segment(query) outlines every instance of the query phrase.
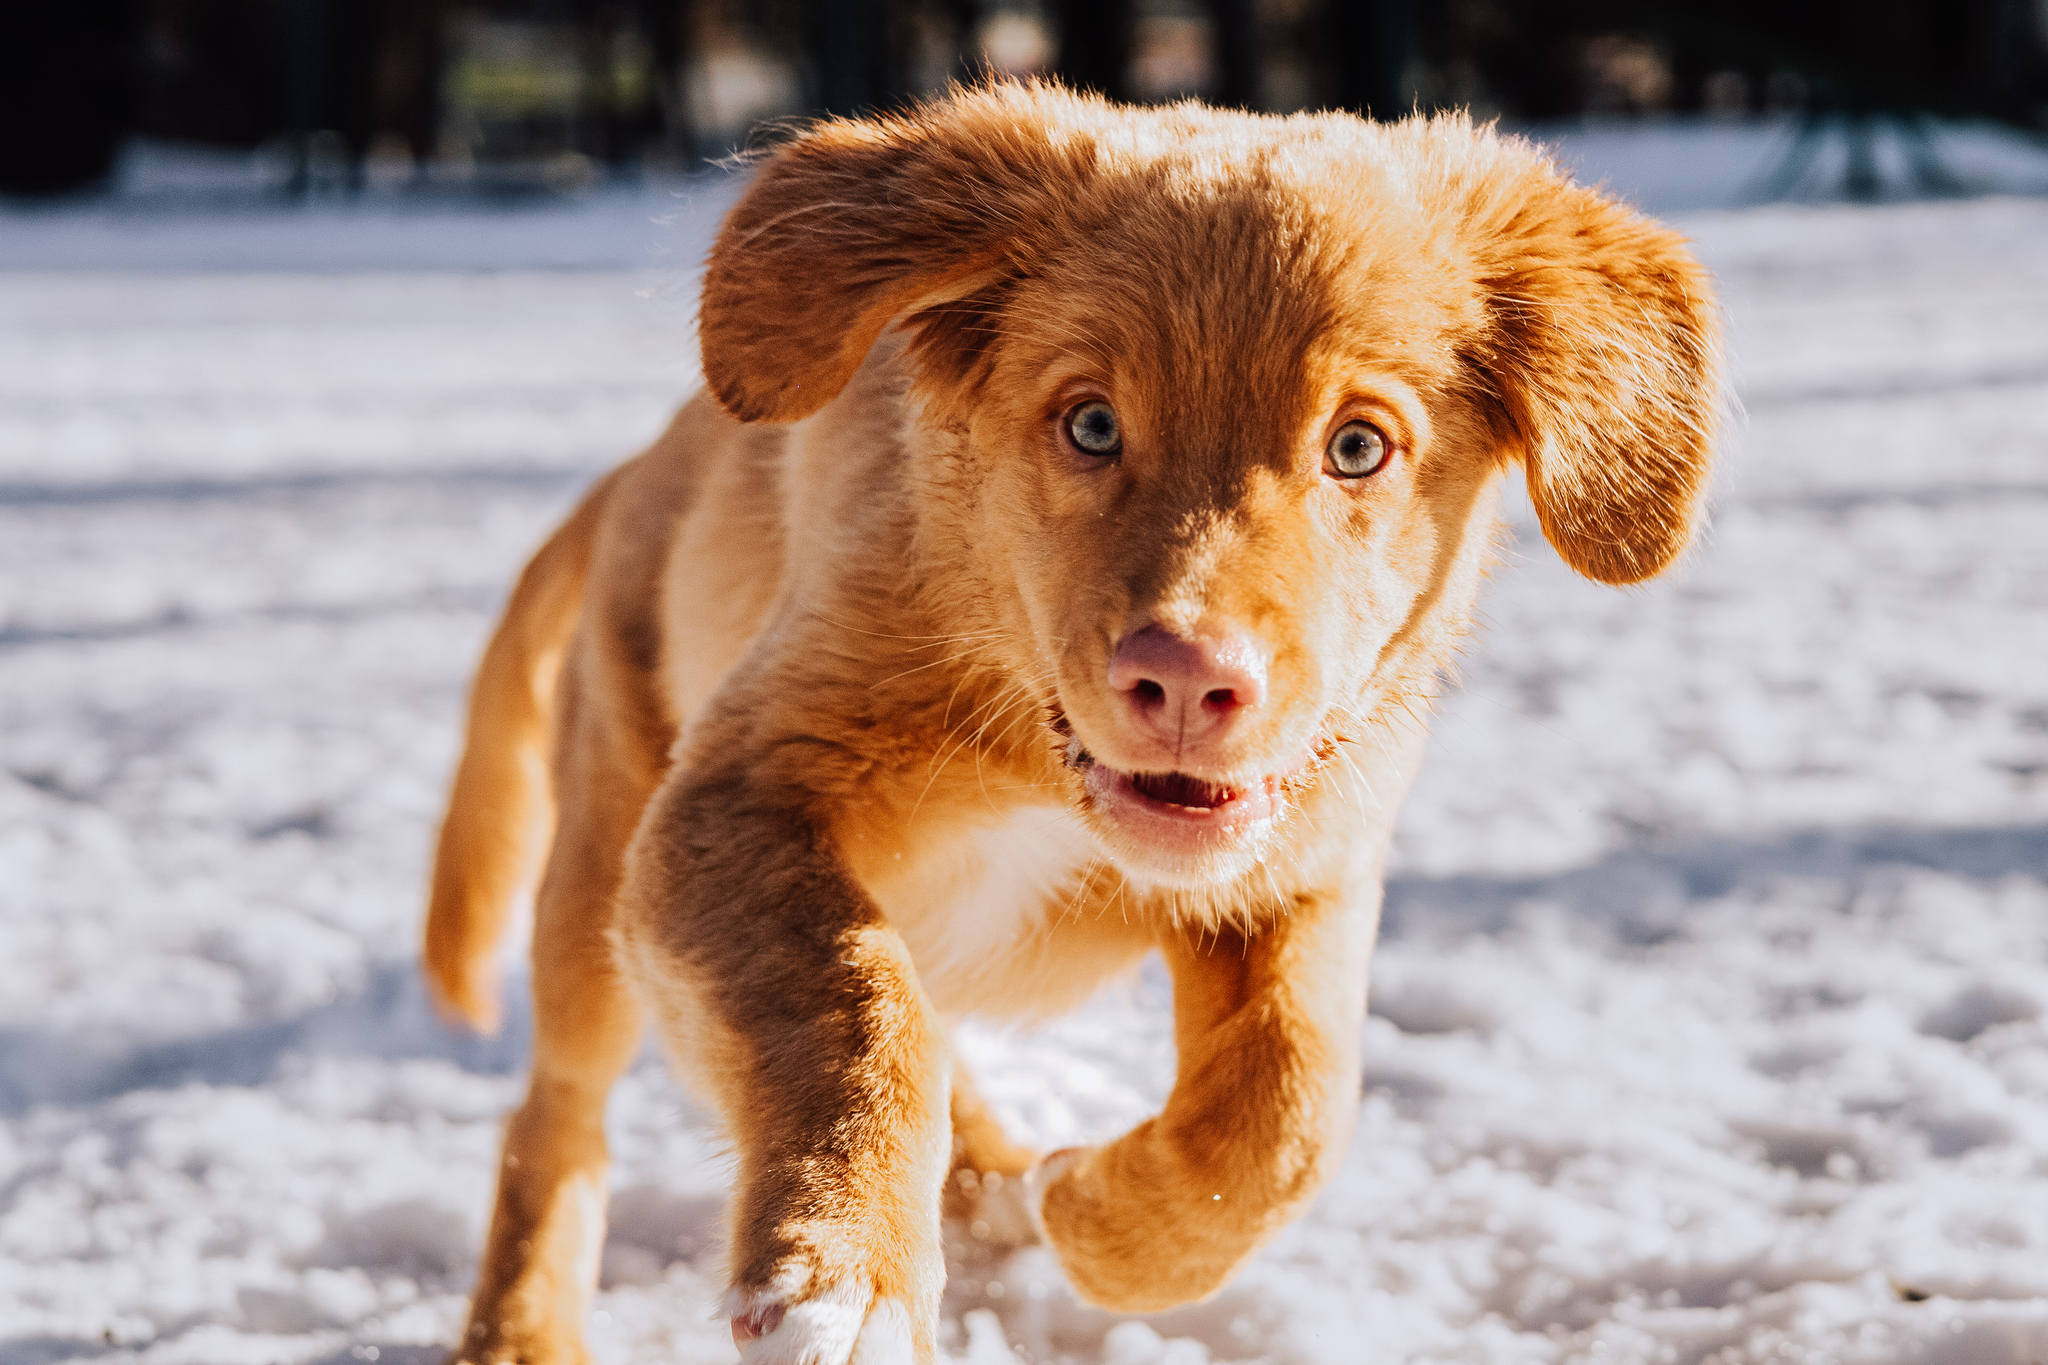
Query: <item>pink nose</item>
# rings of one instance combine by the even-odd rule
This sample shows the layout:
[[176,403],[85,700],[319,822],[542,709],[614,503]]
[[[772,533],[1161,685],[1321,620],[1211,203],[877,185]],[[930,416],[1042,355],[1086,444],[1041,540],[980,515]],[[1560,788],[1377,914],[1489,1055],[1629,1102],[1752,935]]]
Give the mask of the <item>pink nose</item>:
[[1185,639],[1154,623],[1127,635],[1118,645],[1109,664],[1108,681],[1121,700],[1125,715],[1138,732],[1180,753],[1220,742],[1243,712],[1264,703],[1267,692],[1267,656],[1251,636],[1239,630]]

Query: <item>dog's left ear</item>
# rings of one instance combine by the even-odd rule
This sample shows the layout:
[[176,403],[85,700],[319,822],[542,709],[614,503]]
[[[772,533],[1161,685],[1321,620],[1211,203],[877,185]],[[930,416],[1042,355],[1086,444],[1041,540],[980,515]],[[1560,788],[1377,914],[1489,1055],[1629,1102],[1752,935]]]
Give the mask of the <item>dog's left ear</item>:
[[1467,189],[1467,245],[1480,276],[1488,324],[1472,359],[1487,374],[1524,460],[1530,493],[1547,538],[1574,570],[1612,585],[1639,582],[1665,569],[1691,539],[1707,484],[1721,405],[1719,314],[1708,275],[1678,235],[1604,196],[1567,182],[1525,146],[1503,140],[1492,145],[1498,160]]

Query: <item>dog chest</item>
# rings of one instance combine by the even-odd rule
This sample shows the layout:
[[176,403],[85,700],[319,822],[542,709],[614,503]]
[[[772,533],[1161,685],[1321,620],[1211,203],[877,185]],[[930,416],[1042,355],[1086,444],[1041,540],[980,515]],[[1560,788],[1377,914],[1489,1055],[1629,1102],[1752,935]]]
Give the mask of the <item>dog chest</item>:
[[1120,879],[1074,814],[1055,807],[1024,807],[995,822],[955,825],[881,858],[863,879],[911,951],[922,986],[942,1015],[1041,1016],[1066,1010],[1150,946],[1150,935],[1134,916],[1103,912]]

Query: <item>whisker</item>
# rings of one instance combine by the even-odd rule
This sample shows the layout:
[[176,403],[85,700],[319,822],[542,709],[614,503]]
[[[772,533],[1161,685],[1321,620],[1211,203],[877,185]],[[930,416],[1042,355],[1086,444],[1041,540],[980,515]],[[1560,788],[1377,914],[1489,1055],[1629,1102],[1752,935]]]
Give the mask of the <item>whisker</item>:
[[1079,908],[1088,891],[1092,887],[1095,874],[1106,861],[1100,853],[1091,855],[1084,869],[1084,877],[1074,896],[1070,898],[1058,921],[1063,923],[1071,916],[1078,918]]
[[[984,643],[962,653],[949,655],[910,668],[871,684],[869,690],[878,690],[894,682],[931,668],[962,662],[976,654],[998,647],[1004,641],[996,640]],[[919,648],[930,648],[936,646],[922,646]]]
[[[1035,682],[1028,676],[1014,681],[980,704],[956,725],[949,725],[946,735],[928,766],[928,779],[910,813],[914,817],[947,764],[977,738],[979,733],[964,735],[960,733],[985,711],[1008,704],[1011,699],[1026,694]],[[963,677],[948,702],[947,715],[949,720],[953,700],[967,680]],[[977,764],[981,753],[977,748]]]

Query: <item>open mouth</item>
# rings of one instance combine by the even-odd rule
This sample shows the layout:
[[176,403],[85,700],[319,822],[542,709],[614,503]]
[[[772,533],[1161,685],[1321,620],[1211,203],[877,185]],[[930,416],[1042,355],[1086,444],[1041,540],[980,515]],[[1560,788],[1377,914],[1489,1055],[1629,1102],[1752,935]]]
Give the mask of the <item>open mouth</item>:
[[1063,757],[1068,767],[1080,773],[1096,812],[1163,852],[1189,854],[1218,849],[1256,830],[1281,812],[1287,801],[1287,785],[1309,768],[1313,756],[1308,750],[1282,770],[1255,778],[1220,781],[1182,772],[1134,773],[1111,768],[1096,761],[1058,716],[1054,728],[1068,739]]
[[1099,810],[1121,823],[1138,826],[1152,836],[1174,842],[1233,834],[1277,814],[1283,806],[1282,775],[1269,775],[1250,782],[1218,783],[1184,773],[1133,774],[1090,762],[1084,771],[1084,781]]
[[1240,799],[1244,792],[1244,787],[1209,782],[1186,774],[1132,774],[1130,785],[1134,793],[1148,801],[1177,808],[1192,813],[1213,812]]

